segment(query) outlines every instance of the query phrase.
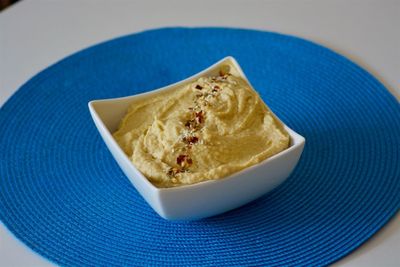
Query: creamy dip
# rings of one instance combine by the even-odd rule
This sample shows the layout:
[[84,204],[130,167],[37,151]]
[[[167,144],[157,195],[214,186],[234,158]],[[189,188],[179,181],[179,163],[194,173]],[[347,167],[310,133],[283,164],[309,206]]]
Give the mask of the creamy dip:
[[207,180],[222,178],[258,163],[280,152],[289,146],[289,136],[279,121],[275,119],[266,105],[259,96],[244,79],[221,69],[220,73],[214,76],[202,77],[197,80],[167,92],[162,92],[130,106],[118,129],[113,135],[115,139],[135,166],[139,170],[157,187],[171,187],[192,184]]

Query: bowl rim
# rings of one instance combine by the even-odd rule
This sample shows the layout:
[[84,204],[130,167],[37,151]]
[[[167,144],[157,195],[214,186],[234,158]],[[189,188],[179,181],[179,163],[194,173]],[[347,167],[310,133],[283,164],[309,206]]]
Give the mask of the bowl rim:
[[[243,176],[248,172],[254,169],[262,167],[284,155],[290,153],[295,149],[301,146],[305,143],[305,138],[290,128],[274,114],[270,108],[269,110],[274,118],[280,122],[289,135],[290,139],[289,147],[278,153],[258,163],[219,179],[212,179],[198,182],[193,184],[183,185],[175,187],[158,187],[151,183],[135,166],[121,148],[113,137],[111,132],[107,128],[94,107],[97,103],[119,101],[132,98],[133,99],[144,96],[148,96],[163,91],[173,90],[178,86],[182,84],[187,83],[200,77],[206,73],[215,69],[229,62],[235,69],[243,79],[247,82],[251,89],[258,93],[247,78],[236,59],[231,56],[227,56],[201,71],[189,77],[166,86],[149,91],[137,94],[122,97],[92,100],[87,103],[92,117],[100,124],[97,125],[98,130],[106,134],[106,137],[111,141],[110,145],[112,145],[122,157],[125,162],[129,162],[128,166],[140,177],[151,190],[156,193],[171,192],[175,192],[199,188],[217,183],[221,183],[239,176]],[[101,135],[104,140],[105,138]]]

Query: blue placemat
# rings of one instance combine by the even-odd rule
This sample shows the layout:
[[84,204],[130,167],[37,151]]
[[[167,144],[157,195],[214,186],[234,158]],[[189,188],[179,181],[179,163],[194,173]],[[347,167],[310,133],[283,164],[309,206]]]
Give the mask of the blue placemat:
[[[43,71],[29,81],[0,109],[0,218],[15,235],[36,252],[61,265],[215,265],[324,265],[335,261],[352,251],[382,227],[400,207],[400,105],[375,78],[345,58],[327,49],[302,39],[268,32],[214,28],[190,29],[173,28],[149,31],[120,38],[90,48],[69,57]],[[281,119],[307,139],[306,148],[297,168],[288,181],[271,193],[246,206],[219,216],[195,222],[168,222],[156,215],[135,190],[116,164],[97,133],[88,111],[87,102],[94,99],[124,96],[143,92],[178,81],[199,71],[227,55],[237,58],[250,80],[266,102]]]

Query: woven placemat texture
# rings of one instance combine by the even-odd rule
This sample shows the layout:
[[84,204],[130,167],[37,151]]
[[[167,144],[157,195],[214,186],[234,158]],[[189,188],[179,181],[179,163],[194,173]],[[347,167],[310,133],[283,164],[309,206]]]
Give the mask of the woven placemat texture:
[[[185,265],[244,266],[267,265],[324,265],[334,262],[359,246],[375,233],[396,213],[400,206],[400,106],[398,101],[371,75],[347,59],[319,45],[294,37],[259,31],[217,28],[166,28],[122,37],[87,49],[68,57],[43,71],[24,84],[0,110],[0,218],[13,234],[36,252],[60,265],[101,265],[105,266],[122,265]],[[89,100],[125,96],[144,92],[176,82],[197,72],[228,55],[234,56],[242,66],[252,84],[275,113],[290,127],[307,138],[305,150],[295,172],[285,183],[269,194],[243,207],[215,217],[193,222],[170,222],[159,217],[145,202],[119,168],[101,139],[90,117],[87,105]]]

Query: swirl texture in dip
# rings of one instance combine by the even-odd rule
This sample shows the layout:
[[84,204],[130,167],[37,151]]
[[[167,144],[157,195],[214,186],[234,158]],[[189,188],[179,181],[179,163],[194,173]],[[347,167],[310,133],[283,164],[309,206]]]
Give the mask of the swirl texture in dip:
[[168,92],[163,92],[130,106],[118,129],[114,134],[115,139],[134,165],[138,169],[157,187],[171,187],[196,183],[207,180],[222,178],[258,163],[280,152],[289,146],[289,136],[279,121],[277,121],[263,101],[244,79],[232,74],[221,71],[219,75],[207,77],[202,77],[196,81],[182,86]]

